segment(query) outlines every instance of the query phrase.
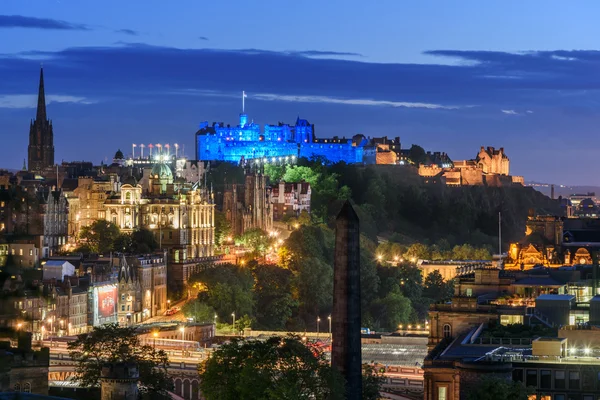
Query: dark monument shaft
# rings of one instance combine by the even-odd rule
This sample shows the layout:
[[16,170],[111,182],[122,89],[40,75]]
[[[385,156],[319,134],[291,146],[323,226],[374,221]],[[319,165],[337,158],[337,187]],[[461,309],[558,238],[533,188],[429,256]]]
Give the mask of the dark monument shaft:
[[346,399],[362,399],[362,372],[360,331],[361,327],[360,268],[360,241],[359,220],[350,203],[346,202],[337,217],[336,226],[334,272],[334,291],[332,321],[332,366],[341,372],[346,381]]

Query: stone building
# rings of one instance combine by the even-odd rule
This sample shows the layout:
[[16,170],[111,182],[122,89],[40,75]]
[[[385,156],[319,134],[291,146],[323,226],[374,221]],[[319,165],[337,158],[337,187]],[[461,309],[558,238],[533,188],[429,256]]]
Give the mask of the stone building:
[[273,187],[271,196],[273,207],[273,219],[278,221],[283,219],[286,217],[297,217],[304,211],[310,214],[311,196],[311,188],[309,182],[288,183],[281,181],[277,186]]
[[117,399],[124,400],[138,400],[138,389],[139,371],[137,365],[129,363],[111,363],[103,366],[100,374],[101,394],[101,400],[113,400]]
[[535,215],[531,210],[526,225],[526,235],[519,243],[511,243],[505,265],[506,269],[520,269],[527,270],[539,266],[545,266],[557,268],[567,265],[592,265],[593,257],[600,249],[600,219],[594,218],[566,218],[550,215]]
[[161,315],[167,310],[167,268],[164,254],[146,256],[121,258],[121,262],[118,279],[118,296],[117,311],[119,324],[135,324],[155,316]]
[[514,184],[524,184],[524,178],[521,176],[510,176],[510,161],[503,148],[497,149],[490,147],[486,148],[482,146],[475,159],[450,161],[435,163],[426,163],[419,166],[418,172],[420,176],[427,178],[440,177],[448,185],[458,186],[463,185],[473,185],[504,186]]
[[38,213],[35,217],[41,219],[42,230],[34,233],[41,234],[43,238],[42,241],[41,256],[44,258],[51,256],[65,245],[68,239],[68,205],[67,200],[62,190],[45,190],[41,189],[38,193],[40,208],[39,206]]
[[0,342],[0,378],[0,392],[7,392],[11,391],[37,394],[42,395],[48,395],[48,375],[50,359],[49,348],[44,348],[36,351],[32,350],[31,341],[31,334],[26,332],[19,332],[18,348],[12,348],[9,341]]
[[94,221],[106,219],[106,209],[104,203],[114,191],[118,190],[119,178],[116,174],[111,176],[95,177],[79,177],[77,187],[73,192],[74,196],[69,198],[69,224],[69,232],[79,233],[81,228],[86,226],[90,226]]
[[[55,333],[60,336],[66,335],[67,336],[77,335],[88,331],[88,292],[86,288],[71,284],[72,279],[67,278],[63,284],[56,287],[56,308],[55,312],[56,316],[55,321],[56,329]],[[78,283],[79,279],[75,276],[73,279]]]
[[265,175],[259,172],[252,172],[247,169],[244,184],[227,184],[223,196],[223,200],[222,209],[232,228],[232,234],[236,236],[242,235],[247,230],[257,228],[266,231],[271,231],[273,223],[273,207],[271,203],[271,189],[267,185],[267,180]]
[[185,182],[183,178],[174,178],[171,169],[167,164],[157,163],[153,167],[148,176],[145,188],[132,176],[125,178],[119,192],[109,197],[105,202],[106,220],[115,224],[124,232],[131,232],[136,229],[145,228],[153,232],[160,247],[167,249],[172,257],[183,258],[190,258],[210,256],[214,255],[214,206],[213,197],[206,188]]
[[30,127],[28,153],[28,167],[29,171],[40,173],[50,168],[54,165],[53,125],[51,121],[47,119],[46,110],[45,93],[43,73],[43,69],[40,69],[40,76],[38,98],[36,119],[31,122]]
[[[566,337],[574,330],[560,329],[558,337],[540,337],[523,330],[522,336],[503,334],[502,325],[518,324],[545,325],[550,323],[540,311],[552,312],[563,299],[572,301],[575,296],[551,294],[543,294],[542,289],[560,293],[562,284],[555,281],[562,274],[546,271],[550,276],[542,276],[542,271],[509,273],[495,268],[481,268],[458,278],[455,295],[449,303],[432,305],[430,311],[428,353],[424,363],[424,400],[460,400],[469,398],[484,379],[491,378],[501,380],[519,382],[534,389],[535,393],[529,398],[554,400],[581,399],[594,399],[600,388],[600,366],[593,359],[591,346],[592,336],[585,337],[580,331],[571,337]],[[578,348],[571,345],[570,340],[576,338],[588,348]],[[592,332],[591,327],[585,326],[585,331]],[[560,309],[557,314],[565,313]]]

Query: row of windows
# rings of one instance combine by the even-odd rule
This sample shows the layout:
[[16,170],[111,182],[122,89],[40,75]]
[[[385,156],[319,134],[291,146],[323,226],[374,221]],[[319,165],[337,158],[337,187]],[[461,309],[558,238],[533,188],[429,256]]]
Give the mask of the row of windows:
[[[553,370],[546,370],[528,369],[524,371],[523,369],[515,369],[513,372],[513,380],[517,381],[524,382],[526,386],[534,386],[540,389],[550,389],[559,390],[564,389],[575,390],[579,390],[581,386],[581,375],[580,371]],[[600,390],[600,372],[597,372],[596,381],[595,387]]]

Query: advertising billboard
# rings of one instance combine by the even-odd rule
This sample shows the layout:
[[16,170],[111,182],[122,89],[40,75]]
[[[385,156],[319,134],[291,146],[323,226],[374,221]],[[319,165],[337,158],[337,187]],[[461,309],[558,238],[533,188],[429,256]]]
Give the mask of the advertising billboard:
[[108,323],[117,322],[117,310],[118,290],[116,285],[106,285],[94,288],[94,326]]

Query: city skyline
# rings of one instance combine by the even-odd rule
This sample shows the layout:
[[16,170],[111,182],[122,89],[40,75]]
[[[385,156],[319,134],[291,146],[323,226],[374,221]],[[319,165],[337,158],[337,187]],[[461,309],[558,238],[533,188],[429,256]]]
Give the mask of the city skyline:
[[[2,167],[18,169],[26,156],[27,120],[34,119],[39,65],[44,62],[48,115],[55,127],[56,160],[111,160],[118,147],[126,153],[132,143],[176,142],[185,145],[188,157],[193,154],[194,133],[202,120],[236,123],[241,108],[242,90],[247,91],[246,107],[249,117],[260,123],[293,122],[298,115],[315,124],[316,137],[347,136],[360,133],[370,136],[400,136],[404,148],[416,143],[431,151],[445,151],[454,159],[473,158],[480,146],[505,147],[515,173],[531,180],[572,185],[599,185],[600,180],[593,175],[594,149],[585,143],[594,140],[598,81],[594,74],[600,58],[591,41],[597,31],[584,7],[567,12],[552,1],[540,11],[540,2],[523,5],[518,14],[512,7],[486,6],[485,15],[473,2],[458,8],[440,7],[429,13],[426,5],[416,6],[385,4],[370,8],[351,2],[344,9],[313,4],[285,6],[264,5],[253,8],[238,3],[229,14],[226,5],[195,6],[190,2],[175,10],[155,3],[142,9],[134,4],[109,17],[110,4],[82,6],[67,2],[8,2],[0,18],[0,37],[20,37],[3,43],[0,67],[10,79],[0,87],[0,126],[7,134],[7,148],[20,149],[5,155]],[[526,18],[537,6],[540,12],[535,22]],[[338,30],[324,22],[342,21]],[[380,16],[386,6],[391,12]]]

